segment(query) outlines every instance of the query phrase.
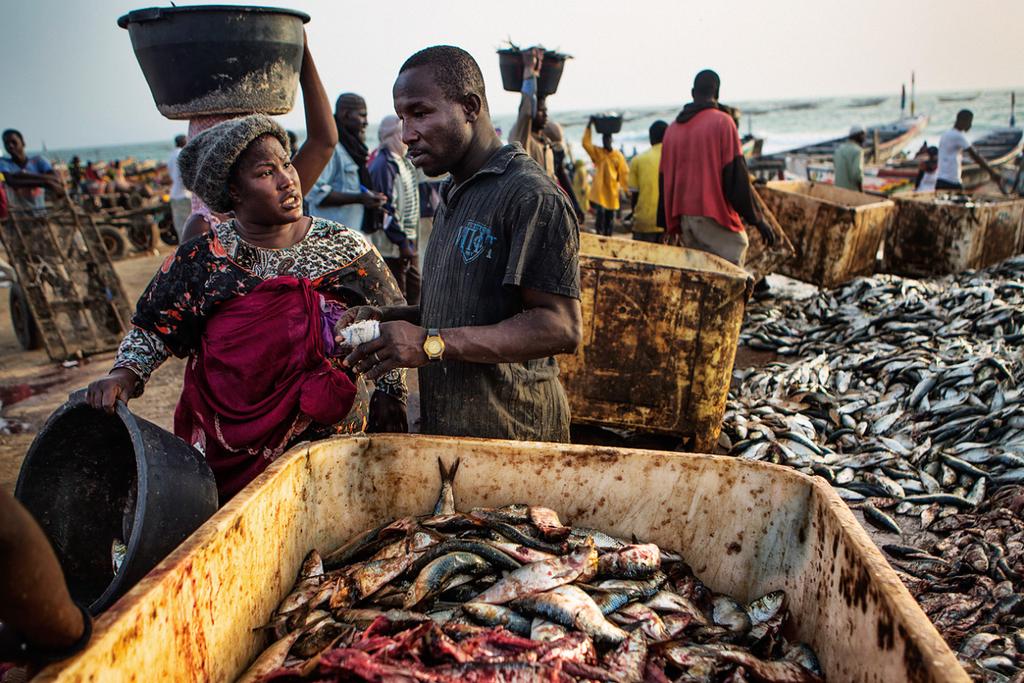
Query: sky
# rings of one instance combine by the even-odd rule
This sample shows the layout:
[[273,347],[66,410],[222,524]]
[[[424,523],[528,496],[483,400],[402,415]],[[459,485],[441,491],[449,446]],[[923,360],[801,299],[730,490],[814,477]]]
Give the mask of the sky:
[[[1024,23],[1024,0],[773,0],[696,2],[692,0],[521,0],[512,3],[487,0],[393,0],[369,2],[350,0],[266,0],[263,4],[301,9],[313,17],[307,28],[311,49],[330,98],[345,90],[364,94],[373,122],[392,112],[391,87],[401,63],[418,48],[441,43],[459,45],[475,56],[484,72],[492,112],[511,113],[518,105],[518,95],[502,92],[495,51],[508,38],[522,46],[538,44],[572,54],[556,96],[548,100],[551,112],[637,108],[687,102],[693,75],[702,68],[714,68],[722,77],[722,100],[740,101],[897,93],[914,69],[920,91],[1004,89],[1024,85],[1020,31]],[[125,31],[116,26],[118,16],[146,5],[136,0],[0,0],[6,47],[0,65],[0,127],[21,129],[30,149],[149,142],[184,132],[185,123],[165,120],[157,112]],[[280,119],[287,127],[304,128],[299,96],[296,109]]]

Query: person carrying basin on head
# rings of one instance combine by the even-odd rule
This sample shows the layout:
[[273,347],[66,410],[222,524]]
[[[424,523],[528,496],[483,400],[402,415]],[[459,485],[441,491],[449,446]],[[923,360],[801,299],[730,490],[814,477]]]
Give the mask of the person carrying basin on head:
[[744,221],[757,228],[768,245],[775,244],[775,235],[764,219],[756,202],[737,129],[732,116],[718,108],[720,80],[715,71],[703,70],[696,75],[691,93],[693,100],[685,106],[665,133],[660,168],[662,194],[659,198],[659,225],[665,226],[667,241],[711,253],[742,267],[749,246]]
[[620,193],[629,192],[628,178],[629,170],[624,155],[613,147],[613,135],[609,133],[602,133],[602,145],[599,149],[592,144],[592,128],[595,123],[595,117],[591,116],[583,134],[582,145],[594,164],[594,174],[589,193],[589,200],[595,211],[595,227],[598,235],[611,236],[613,231],[615,213],[620,209]]
[[396,112],[403,121],[403,136],[410,160],[430,177],[448,173],[425,256],[420,306],[410,307],[372,307],[350,310],[342,320],[380,319],[381,338],[359,346],[346,360],[355,370],[373,379],[396,368],[418,368],[423,433],[539,441],[569,441],[569,404],[558,378],[557,354],[575,352],[581,337],[578,223],[564,194],[518,144],[503,145],[492,126],[480,67],[466,51],[450,46],[434,46],[414,54],[403,64],[393,89]]
[[863,191],[863,148],[866,138],[866,131],[862,125],[853,125],[850,130],[847,140],[840,144],[833,155],[834,175],[834,185],[841,188],[858,191]]
[[366,428],[377,431],[406,431],[405,376],[397,369],[379,376],[372,399],[363,383],[341,368],[341,350],[334,340],[334,324],[348,307],[367,304],[396,305],[403,299],[386,265],[361,233],[334,222],[302,215],[302,190],[284,129],[264,115],[252,115],[220,123],[194,137],[181,152],[179,163],[185,185],[215,211],[235,216],[182,245],[166,260],[140,298],[132,322],[134,326],[121,343],[112,372],[88,386],[87,399],[92,406],[112,411],[117,401],[139,397],[152,372],[170,355],[189,358],[174,421],[174,433],[204,453],[215,475],[222,502],[231,497],[295,442]]
[[539,91],[539,80],[545,52],[543,48],[535,47],[522,53],[524,63],[521,95],[521,101],[516,120],[509,134],[508,142],[521,144],[529,155],[557,182],[570,201],[578,219],[582,220],[584,216],[572,191],[572,183],[565,165],[567,156],[571,161],[571,153],[565,144],[563,127],[548,117],[547,96]]

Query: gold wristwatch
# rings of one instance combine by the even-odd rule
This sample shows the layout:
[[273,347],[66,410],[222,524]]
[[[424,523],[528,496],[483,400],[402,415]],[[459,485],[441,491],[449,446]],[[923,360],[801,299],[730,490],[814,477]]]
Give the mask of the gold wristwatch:
[[423,344],[423,349],[430,362],[438,362],[442,360],[445,349],[445,344],[440,334],[439,328],[431,328],[427,330],[427,336]]

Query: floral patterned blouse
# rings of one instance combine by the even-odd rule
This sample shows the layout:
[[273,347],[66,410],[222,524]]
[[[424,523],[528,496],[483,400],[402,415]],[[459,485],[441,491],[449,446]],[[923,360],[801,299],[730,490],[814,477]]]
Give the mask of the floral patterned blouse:
[[[390,306],[404,303],[401,293],[382,258],[361,233],[329,220],[314,217],[305,237],[293,246],[281,249],[266,249],[246,243],[236,230],[235,219],[216,225],[212,230],[182,245],[167,258],[139,300],[132,321],[134,326],[119,346],[114,368],[128,368],[141,379],[138,396],[154,370],[171,355],[186,357],[198,348],[207,318],[215,313],[219,304],[249,292],[263,281],[283,274],[310,280],[316,290],[326,298],[350,307],[360,305]],[[405,402],[407,395],[405,370],[398,369],[378,380],[375,388]],[[366,394],[361,377],[357,383],[364,401]]]

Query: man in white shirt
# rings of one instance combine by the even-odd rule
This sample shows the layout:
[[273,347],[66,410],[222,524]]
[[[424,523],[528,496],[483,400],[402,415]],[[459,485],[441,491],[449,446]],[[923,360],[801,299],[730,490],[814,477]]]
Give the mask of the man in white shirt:
[[965,134],[971,128],[973,120],[973,113],[969,110],[961,110],[957,115],[954,127],[943,134],[940,139],[938,157],[938,167],[936,175],[936,190],[962,190],[962,155],[965,150],[978,165],[982,167],[992,178],[1003,192],[1002,178],[975,149]]
[[168,158],[167,165],[171,181],[170,202],[174,226],[180,243],[184,226],[191,213],[191,194],[184,186],[178,165],[178,157],[187,140],[186,135],[177,135],[175,139],[175,147]]

